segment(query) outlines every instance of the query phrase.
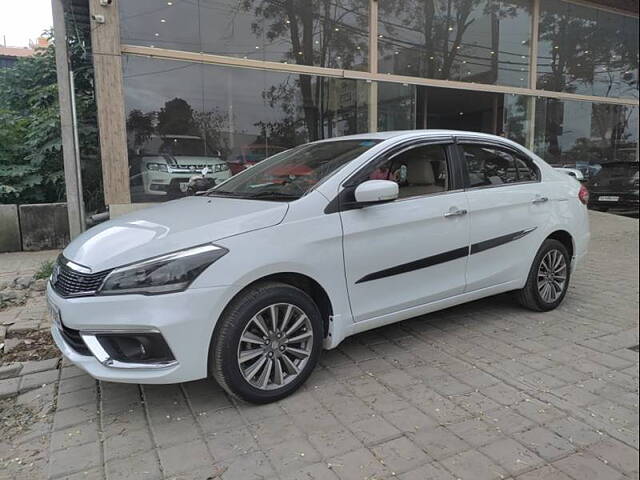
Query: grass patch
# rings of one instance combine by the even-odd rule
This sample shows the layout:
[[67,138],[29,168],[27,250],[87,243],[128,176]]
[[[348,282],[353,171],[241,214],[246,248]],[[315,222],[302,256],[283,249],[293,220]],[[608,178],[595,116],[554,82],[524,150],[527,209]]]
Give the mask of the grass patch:
[[54,264],[54,260],[47,260],[49,261],[42,262],[38,270],[33,277],[37,280],[40,279],[46,279],[50,277],[52,273]]

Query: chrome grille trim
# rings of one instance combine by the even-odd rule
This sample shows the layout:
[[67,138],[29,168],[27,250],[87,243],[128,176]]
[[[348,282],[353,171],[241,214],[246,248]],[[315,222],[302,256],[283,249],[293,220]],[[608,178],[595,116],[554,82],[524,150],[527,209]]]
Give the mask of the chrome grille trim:
[[89,268],[71,262],[61,255],[56,264],[51,279],[51,283],[54,290],[60,295],[64,297],[72,297],[89,296],[94,295],[101,285],[105,278],[112,270],[107,270],[95,273],[91,273]]

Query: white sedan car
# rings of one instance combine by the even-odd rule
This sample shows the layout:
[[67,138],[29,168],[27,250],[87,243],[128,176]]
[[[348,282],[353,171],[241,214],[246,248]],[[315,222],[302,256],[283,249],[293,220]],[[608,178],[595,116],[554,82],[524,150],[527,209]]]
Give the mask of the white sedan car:
[[499,137],[467,132],[429,130],[358,135],[310,143],[279,153],[199,196],[185,198],[140,211],[98,225],[78,237],[61,254],[46,292],[54,320],[53,337],[66,357],[98,379],[117,382],[164,383],[191,381],[212,375],[230,393],[257,404],[278,400],[298,389],[312,371],[323,348],[332,349],[350,335],[487,296],[512,291],[525,307],[538,311],[552,310],[563,301],[574,268],[586,253],[589,236],[586,189],[573,178],[555,170],[523,147]]

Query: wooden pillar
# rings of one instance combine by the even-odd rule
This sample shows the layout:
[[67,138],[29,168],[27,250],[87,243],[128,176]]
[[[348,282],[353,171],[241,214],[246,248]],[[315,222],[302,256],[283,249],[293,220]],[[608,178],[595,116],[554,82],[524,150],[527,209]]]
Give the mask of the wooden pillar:
[[52,0],[52,8],[54,32],[56,66],[58,89],[62,145],[68,220],[69,224],[70,238],[72,239],[79,235],[84,229],[84,206],[82,194],[82,184],[79,165],[80,160],[74,130],[74,113],[68,55],[63,0]]
[[119,13],[116,0],[109,5],[101,6],[99,0],[89,0],[91,19],[91,33],[99,132],[105,204],[123,204],[130,203],[129,173],[124,100],[122,65],[120,45]]

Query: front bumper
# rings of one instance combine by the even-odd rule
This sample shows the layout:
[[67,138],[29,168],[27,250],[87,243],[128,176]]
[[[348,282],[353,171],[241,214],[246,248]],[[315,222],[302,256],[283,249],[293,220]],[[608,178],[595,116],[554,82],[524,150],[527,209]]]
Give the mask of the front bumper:
[[48,284],[47,291],[48,301],[59,310],[62,323],[68,328],[79,331],[80,335],[95,332],[129,332],[156,331],[162,334],[175,358],[175,362],[147,367],[143,365],[124,365],[99,359],[92,355],[82,354],[67,341],[58,326],[52,326],[53,338],[61,352],[72,362],[97,379],[115,382],[153,384],[175,383],[196,380],[207,376],[209,346],[215,324],[225,306],[235,293],[234,287],[191,288],[179,293],[152,296],[136,295],[101,296],[66,298],[59,296]]

